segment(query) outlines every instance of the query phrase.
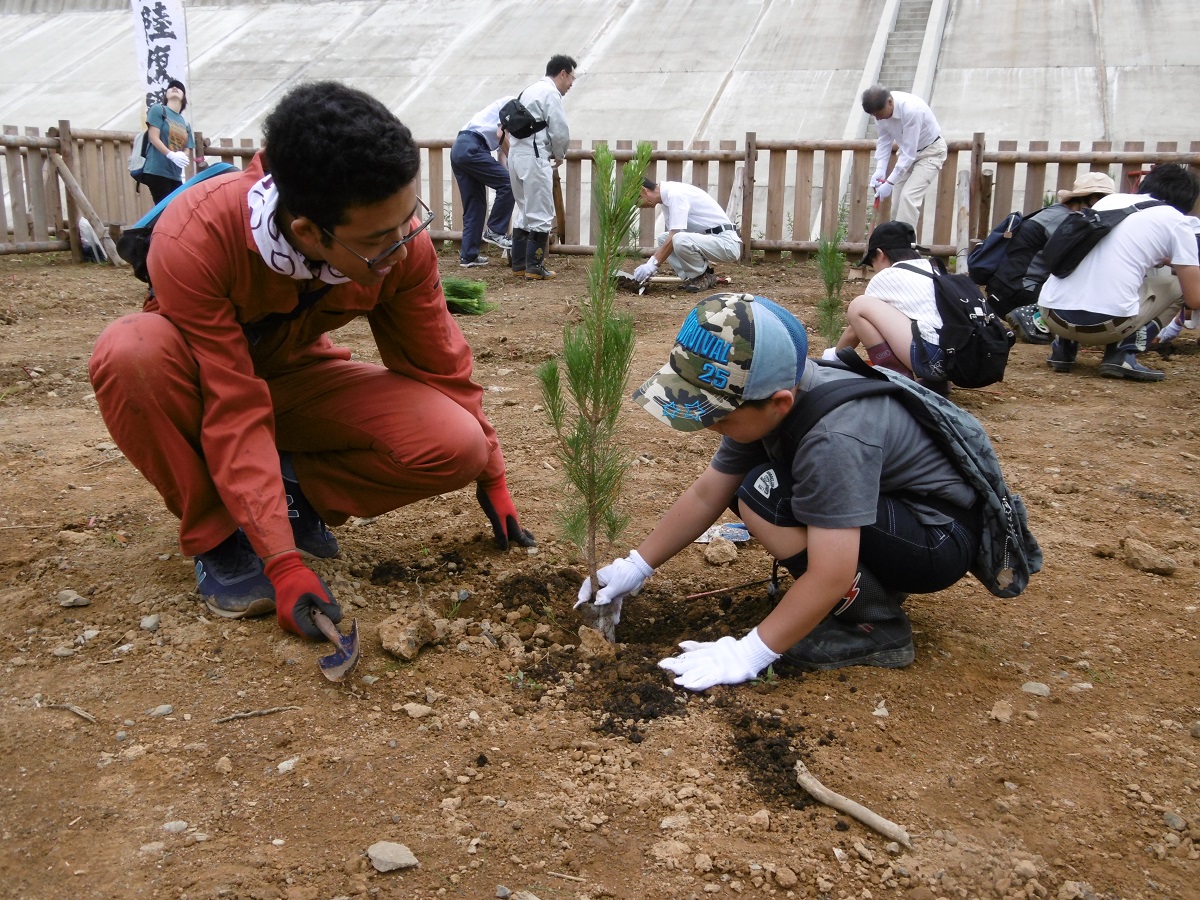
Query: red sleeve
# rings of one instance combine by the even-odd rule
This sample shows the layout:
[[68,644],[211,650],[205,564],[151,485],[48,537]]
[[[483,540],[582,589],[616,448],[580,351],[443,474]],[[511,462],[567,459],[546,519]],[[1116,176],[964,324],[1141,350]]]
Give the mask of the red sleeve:
[[197,361],[203,406],[201,449],[218,494],[234,519],[242,526],[258,554],[265,557],[294,547],[275,442],[273,406],[266,383],[255,374],[248,346],[230,296],[237,253],[246,251],[236,246],[236,237],[222,239],[217,228],[186,227],[186,241],[178,236],[178,229],[157,227],[148,263],[159,312],[179,329]]
[[482,407],[483,388],[471,380],[473,360],[469,345],[447,307],[439,276],[436,253],[427,233],[423,233],[408,246],[408,257],[384,284],[378,305],[369,313],[369,320],[384,366],[435,388],[475,416],[488,440],[491,450],[490,460],[478,480],[487,485],[504,475],[504,461],[497,436]]

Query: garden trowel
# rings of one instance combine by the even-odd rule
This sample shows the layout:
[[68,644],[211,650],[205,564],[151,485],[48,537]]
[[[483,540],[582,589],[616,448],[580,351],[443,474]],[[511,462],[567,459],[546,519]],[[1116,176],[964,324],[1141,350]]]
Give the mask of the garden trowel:
[[360,645],[356,620],[352,621],[350,634],[342,635],[331,620],[320,611],[314,610],[312,614],[313,620],[323,633],[337,648],[336,652],[318,659],[318,664],[327,680],[336,682],[342,680],[355,667],[360,655]]

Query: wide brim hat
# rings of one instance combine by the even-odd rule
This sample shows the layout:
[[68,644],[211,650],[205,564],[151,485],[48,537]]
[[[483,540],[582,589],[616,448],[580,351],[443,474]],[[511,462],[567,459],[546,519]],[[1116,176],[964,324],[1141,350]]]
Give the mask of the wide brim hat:
[[1077,179],[1070,190],[1059,190],[1056,197],[1060,203],[1064,203],[1068,200],[1099,194],[1108,195],[1116,192],[1116,186],[1112,178],[1101,172],[1089,172]]

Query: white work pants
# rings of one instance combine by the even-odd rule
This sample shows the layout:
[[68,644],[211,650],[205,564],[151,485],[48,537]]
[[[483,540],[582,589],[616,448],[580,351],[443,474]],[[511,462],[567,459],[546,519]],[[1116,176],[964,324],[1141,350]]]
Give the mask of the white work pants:
[[511,183],[517,211],[513,226],[532,232],[547,233],[551,231],[555,212],[553,197],[553,168],[542,147],[541,155],[534,155],[532,141],[527,144],[514,142],[508,160]]
[[948,154],[945,138],[939,137],[935,142],[918,152],[915,162],[907,174],[896,182],[893,191],[893,219],[911,224],[916,231],[922,204],[930,186],[935,182]]
[[[715,234],[679,232],[674,235],[672,252],[667,260],[678,277],[688,280],[705,273],[709,262],[737,262],[741,257],[742,245],[736,231],[728,230]],[[656,246],[661,247],[668,237],[668,232],[658,235]]]

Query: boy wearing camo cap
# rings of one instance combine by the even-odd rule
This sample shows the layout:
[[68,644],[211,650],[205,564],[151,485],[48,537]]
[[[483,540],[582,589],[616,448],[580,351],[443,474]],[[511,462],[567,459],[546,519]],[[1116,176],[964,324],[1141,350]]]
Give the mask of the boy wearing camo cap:
[[898,400],[888,396],[860,397],[831,411],[797,442],[788,437],[788,420],[803,411],[806,393],[827,380],[861,377],[846,371],[807,363],[807,337],[802,323],[766,297],[724,292],[704,299],[687,315],[666,365],[634,393],[634,399],[655,417],[678,431],[713,430],[723,439],[707,469],[686,490],[633,552],[598,571],[600,588],[594,595],[589,578],[580,589],[577,606],[617,604],[640,589],[657,568],[695,540],[729,508],[739,515],[755,537],[796,579],[769,616],[740,640],[728,635],[714,642],[683,641],[681,654],[660,661],[682,687],[694,690],[750,680],[781,656],[809,671],[853,665],[904,667],[914,658],[911,626],[901,607],[907,593],[941,591],[965,575],[980,543],[980,518],[975,492]]

